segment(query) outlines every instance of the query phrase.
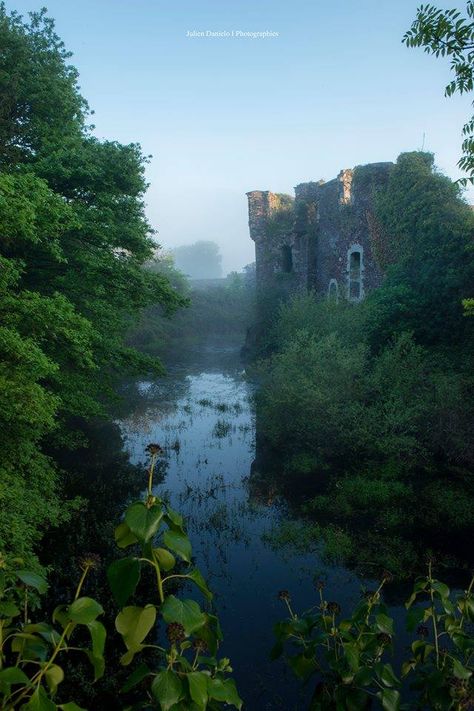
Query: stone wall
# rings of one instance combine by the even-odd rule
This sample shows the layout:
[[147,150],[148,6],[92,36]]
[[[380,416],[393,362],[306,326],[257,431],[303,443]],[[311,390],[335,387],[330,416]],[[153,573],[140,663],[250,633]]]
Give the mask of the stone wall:
[[368,218],[372,208],[374,192],[386,185],[393,163],[377,163],[341,171],[336,178],[328,182],[323,181],[304,183],[295,187],[295,199],[265,191],[248,192],[250,237],[254,240],[256,252],[257,285],[261,290],[276,287],[295,290],[313,289],[318,294],[358,301],[364,298],[366,292],[380,285],[383,275],[373,256]]

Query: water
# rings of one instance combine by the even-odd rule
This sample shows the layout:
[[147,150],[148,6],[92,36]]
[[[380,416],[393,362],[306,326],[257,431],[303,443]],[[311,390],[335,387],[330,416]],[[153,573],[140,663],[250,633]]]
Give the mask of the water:
[[185,516],[196,562],[215,593],[215,603],[225,637],[220,654],[230,657],[239,690],[248,711],[267,709],[305,709],[309,689],[302,689],[282,662],[270,662],[269,655],[273,641],[273,624],[287,614],[277,594],[282,588],[290,591],[295,609],[301,611],[317,603],[313,579],[324,575],[327,580],[326,598],[336,600],[347,611],[360,597],[361,581],[347,569],[334,567],[326,569],[316,554],[276,550],[261,538],[287,514],[281,504],[253,493],[251,470],[255,455],[255,415],[252,399],[254,386],[245,379],[237,348],[218,346],[197,351],[192,359],[171,365],[166,379],[138,383],[139,397],[131,413],[120,422],[131,459],[135,463],[145,460],[144,447],[150,442],[157,442],[166,448],[166,464],[164,480],[156,486],[156,493],[170,498],[171,504]]

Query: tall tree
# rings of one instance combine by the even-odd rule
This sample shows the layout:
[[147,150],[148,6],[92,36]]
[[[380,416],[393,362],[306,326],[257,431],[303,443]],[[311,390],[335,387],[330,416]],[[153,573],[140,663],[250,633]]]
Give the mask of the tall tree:
[[72,445],[79,440],[70,423],[89,417],[107,414],[107,402],[117,377],[143,370],[161,372],[161,363],[124,345],[124,335],[142,308],[157,302],[171,312],[184,302],[165,276],[142,268],[157,247],[144,213],[145,159],[138,145],[96,140],[87,124],[88,105],[78,91],[76,70],[68,64],[69,56],[45,11],[31,14],[26,22],[17,13],[8,14],[3,2],[0,6],[0,200],[0,376],[2,387],[2,406],[0,410],[0,505],[4,513],[0,522],[0,548],[30,553],[44,525],[65,514],[57,471],[50,455],[58,445]]
[[[462,16],[460,11],[456,9],[444,10],[439,9],[432,5],[421,5],[417,12],[416,18],[403,38],[403,42],[410,47],[423,47],[425,51],[436,56],[449,57],[451,62],[451,67],[454,77],[445,88],[445,95],[450,96],[457,92],[461,94],[473,92],[474,84],[474,0],[468,0],[466,7],[466,17]],[[474,116],[463,127],[464,140],[462,146],[463,154],[458,164],[461,169],[467,172],[468,177],[461,179],[462,184],[474,183]]]
[[218,278],[222,277],[222,258],[219,252],[219,247],[215,242],[202,240],[189,245],[184,245],[173,249],[173,254],[177,268],[189,277],[195,279]]

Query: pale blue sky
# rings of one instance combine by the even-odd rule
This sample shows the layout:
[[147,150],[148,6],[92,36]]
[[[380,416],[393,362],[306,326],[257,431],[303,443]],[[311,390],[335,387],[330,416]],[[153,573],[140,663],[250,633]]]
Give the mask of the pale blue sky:
[[[419,0],[233,0],[20,0],[7,0],[7,7],[25,13],[46,3],[57,24],[57,31],[74,54],[72,61],[79,69],[81,89],[94,111],[97,136],[142,144],[144,152],[154,155],[148,170],[147,212],[163,246],[168,247],[208,238],[221,244],[225,270],[236,269],[253,260],[253,245],[248,238],[246,192],[257,188],[289,193],[298,182],[333,178],[341,169],[373,161],[394,160],[401,151],[420,149],[425,132],[425,147],[435,153],[438,166],[452,177],[459,177],[456,164],[460,154],[461,128],[471,109],[468,97],[443,98],[443,89],[450,76],[448,63],[402,45],[400,39],[414,17]],[[271,39],[235,39],[186,38],[186,30],[275,31],[280,37]],[[441,7],[457,4],[445,0]]]

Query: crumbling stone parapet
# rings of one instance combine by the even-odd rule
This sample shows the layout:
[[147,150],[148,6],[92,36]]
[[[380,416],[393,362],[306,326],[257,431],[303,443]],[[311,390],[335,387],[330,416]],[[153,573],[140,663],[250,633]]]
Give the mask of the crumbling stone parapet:
[[296,186],[294,203],[287,197],[264,190],[247,193],[249,201],[249,223],[250,235],[256,245],[257,286],[261,289],[269,289],[286,279],[293,289],[305,290],[310,289],[322,296],[330,294],[353,301],[360,301],[368,291],[380,285],[384,275],[379,262],[373,252],[373,242],[367,216],[370,212],[375,190],[387,183],[393,163],[379,163],[341,170],[336,178],[328,182],[323,181],[303,183]]

